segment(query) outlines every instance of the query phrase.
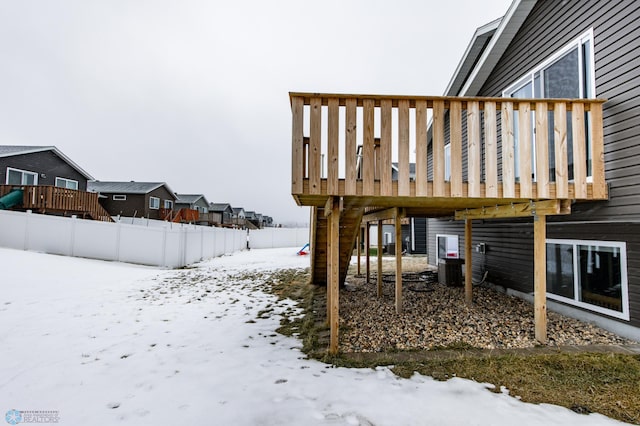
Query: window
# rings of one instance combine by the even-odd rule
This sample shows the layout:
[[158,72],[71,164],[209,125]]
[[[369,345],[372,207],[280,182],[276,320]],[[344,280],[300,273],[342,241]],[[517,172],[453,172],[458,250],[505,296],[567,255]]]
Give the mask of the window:
[[120,194],[114,194],[112,198],[115,201],[126,201],[127,197],[126,195]]
[[149,202],[149,208],[152,209],[159,209],[160,203],[160,199],[157,197],[150,197]]
[[64,178],[56,177],[55,180],[55,186],[70,189],[77,190],[78,188],[78,182],[74,180]]
[[[578,38],[566,46],[540,65],[532,70],[517,82],[503,92],[503,96],[515,98],[590,98],[594,96],[595,92],[593,45],[593,31],[589,30]],[[553,111],[549,111],[548,116],[548,127],[550,180],[555,182],[555,172],[554,131]],[[569,179],[573,179],[573,153],[571,112],[567,112],[567,146]],[[591,176],[592,172],[590,154],[589,113],[585,113],[585,130],[587,147],[587,176]],[[514,155],[517,159],[519,154],[518,133],[518,112],[514,116]],[[532,153],[535,153],[535,114],[532,110],[531,115],[532,131]],[[532,155],[532,165],[533,177],[535,180],[535,155]],[[516,160],[515,165],[515,177],[519,178],[519,166]]]
[[458,236],[454,235],[436,235],[437,253],[437,259],[450,258],[459,258]]
[[173,209],[173,201],[169,200],[164,200],[164,209]]
[[575,240],[561,240],[547,239],[547,287],[548,297],[587,309],[619,318],[629,320],[628,291],[626,253],[626,243],[622,242]]
[[6,182],[7,185],[37,185],[38,181],[38,174],[36,173],[7,167]]

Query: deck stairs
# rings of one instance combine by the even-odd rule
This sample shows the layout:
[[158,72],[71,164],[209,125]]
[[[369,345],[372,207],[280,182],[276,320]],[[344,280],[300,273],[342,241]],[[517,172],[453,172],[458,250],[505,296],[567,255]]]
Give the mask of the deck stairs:
[[[324,207],[313,207],[312,214],[312,223],[311,250],[312,256],[311,260],[312,282],[317,285],[327,285],[327,259],[328,227],[328,219],[325,215],[325,211]],[[339,242],[340,262],[340,282],[342,286],[345,281],[349,265],[355,245],[361,222],[364,212],[364,208],[346,208],[341,211],[340,222]]]

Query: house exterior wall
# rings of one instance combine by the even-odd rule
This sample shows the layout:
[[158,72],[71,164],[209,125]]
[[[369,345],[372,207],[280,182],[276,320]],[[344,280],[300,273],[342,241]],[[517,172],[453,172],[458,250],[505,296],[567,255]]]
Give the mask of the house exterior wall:
[[[617,320],[640,327],[640,187],[637,183],[640,167],[637,157],[640,151],[640,74],[634,68],[640,54],[640,4],[623,0],[604,2],[588,2],[572,0],[564,2],[538,2],[480,91],[479,96],[502,96],[503,91],[545,60],[593,27],[594,44],[596,97],[608,99],[603,109],[606,180],[609,184],[609,200],[605,202],[577,203],[572,205],[572,215],[548,217],[547,239],[588,240],[626,242],[630,321]],[[480,280],[485,271],[489,271],[488,280],[495,284],[528,293],[533,291],[533,228],[530,220],[475,221],[473,225],[473,244],[486,243],[486,254],[473,253],[474,281]],[[457,234],[462,245],[464,240],[464,223],[445,220],[429,219],[429,263],[437,263],[435,241],[436,234]],[[463,159],[467,157],[463,143]]]
[[78,190],[86,191],[87,183],[87,179],[80,173],[52,151],[43,151],[33,153],[23,154],[7,157],[0,158],[0,184],[6,184],[7,167],[38,173],[38,185],[49,185],[54,186],[56,177],[74,180],[78,182]]

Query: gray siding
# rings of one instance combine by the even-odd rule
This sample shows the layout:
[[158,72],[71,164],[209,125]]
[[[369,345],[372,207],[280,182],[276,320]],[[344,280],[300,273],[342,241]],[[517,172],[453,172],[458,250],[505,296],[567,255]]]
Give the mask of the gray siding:
[[[640,187],[637,180],[640,173],[640,64],[640,2],[619,0],[604,2],[570,0],[566,1],[539,1],[480,91],[479,96],[501,96],[504,90],[559,50],[591,28],[594,34],[596,97],[608,99],[604,106],[604,130],[606,178],[609,184],[610,201],[573,204],[571,215],[551,218],[547,228],[547,238],[617,241],[626,241],[631,325],[640,326]],[[531,221],[475,221],[473,225],[473,245],[482,242],[488,246],[485,254],[473,253],[474,280],[480,280],[485,271],[489,271],[488,280],[493,283],[525,292],[531,292],[533,288],[533,234]],[[464,226],[462,222],[432,219],[429,223],[428,251],[430,264],[437,264],[435,241],[436,234],[452,234],[460,236],[461,245],[464,240]],[[502,150],[499,143],[499,158]]]
[[86,191],[87,179],[74,168],[52,151],[44,151],[42,152],[32,153],[0,158],[0,184],[5,184],[7,167],[38,173],[38,185],[55,185],[55,178],[58,177],[74,180],[78,182],[78,190]]
[[[473,252],[473,278],[477,283],[488,270],[487,280],[491,283],[529,293],[533,291],[533,228],[531,220],[506,222],[498,221],[474,221],[473,226],[472,244],[486,243],[486,254]],[[627,273],[629,289],[629,297],[630,325],[640,326],[640,224],[616,223],[569,224],[560,222],[549,222],[547,226],[547,239],[561,239],[607,241],[624,241],[627,245]],[[436,234],[459,235],[461,257],[464,257],[464,223],[446,220],[430,219],[429,224],[429,264],[436,265],[437,261],[435,240]]]
[[604,130],[606,177],[610,189],[608,202],[585,203],[575,205],[571,216],[566,220],[634,220],[640,217],[640,187],[637,183],[640,167],[637,157],[640,152],[640,16],[640,3],[621,0],[604,2],[571,0],[566,2],[539,1],[481,90],[480,96],[501,96],[504,90],[557,51],[591,28],[594,30],[594,41],[596,96],[608,100],[604,105]]

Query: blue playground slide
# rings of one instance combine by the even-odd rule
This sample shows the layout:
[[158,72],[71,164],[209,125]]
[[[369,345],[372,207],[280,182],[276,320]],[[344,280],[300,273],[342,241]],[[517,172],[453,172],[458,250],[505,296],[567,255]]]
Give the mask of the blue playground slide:
[[14,190],[5,195],[0,198],[0,210],[4,209],[8,209],[16,205],[22,204],[23,196],[23,191],[20,189],[14,189]]

